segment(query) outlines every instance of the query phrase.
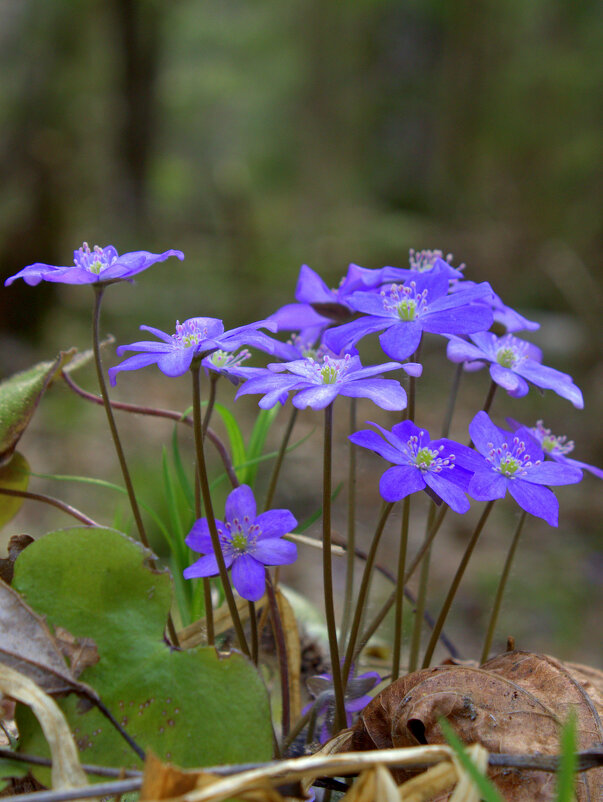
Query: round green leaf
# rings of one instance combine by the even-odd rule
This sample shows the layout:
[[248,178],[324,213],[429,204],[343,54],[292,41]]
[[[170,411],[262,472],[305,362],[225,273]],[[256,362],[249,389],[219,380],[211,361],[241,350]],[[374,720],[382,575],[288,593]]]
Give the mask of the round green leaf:
[[[17,558],[13,585],[33,609],[45,616],[51,625],[64,627],[77,637],[91,637],[96,643],[101,660],[83,672],[80,679],[93,687],[116,718],[145,750],[150,748],[160,757],[185,767],[266,760],[272,756],[272,738],[267,694],[255,667],[239,653],[222,657],[212,647],[186,651],[171,650],[162,637],[171,601],[170,575],[153,571],[144,562],[148,553],[137,543],[112,529],[77,527],[48,534],[31,545]],[[136,756],[96,708],[82,714],[77,699],[72,696],[60,702],[72,726],[84,762],[118,766],[138,766]],[[25,710],[19,717],[22,751],[39,754],[44,748],[41,733]]]

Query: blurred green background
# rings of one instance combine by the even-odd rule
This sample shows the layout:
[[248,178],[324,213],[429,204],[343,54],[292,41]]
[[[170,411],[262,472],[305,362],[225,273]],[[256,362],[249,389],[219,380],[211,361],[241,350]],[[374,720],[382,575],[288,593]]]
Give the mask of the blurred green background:
[[[119,251],[183,249],[187,260],[152,267],[136,283],[108,291],[103,324],[121,343],[136,340],[140,322],[171,331],[176,318],[203,315],[222,317],[229,327],[260,318],[292,299],[299,265],[307,262],[333,287],[352,261],[367,267],[407,266],[408,248],[439,248],[467,264],[467,278],[489,281],[506,302],[543,322],[541,330],[527,337],[545,348],[545,363],[570,373],[586,394],[584,413],[549,393],[543,404],[535,392],[517,403],[501,394],[496,411],[501,424],[506,414],[529,421],[541,416],[553,430],[577,440],[577,458],[601,464],[600,419],[603,397],[601,365],[601,108],[603,11],[595,0],[357,0],[348,4],[309,0],[202,3],[194,0],[1,0],[0,7],[0,273],[4,279],[34,261],[66,265],[81,242],[115,245]],[[588,475],[578,488],[562,491],[562,525],[555,531],[534,520],[532,546],[526,542],[507,609],[509,627],[526,625],[521,645],[589,661],[600,658],[600,637],[593,637],[601,611],[601,497],[597,480]],[[84,288],[16,283],[0,293],[0,372],[4,376],[71,345],[86,347],[91,298]],[[63,393],[42,407],[28,441],[38,452],[38,470],[74,472],[73,465],[101,474],[113,470],[112,459],[96,447],[81,465],[77,426],[90,427],[91,410],[83,411]],[[482,622],[503,547],[478,559],[459,637],[471,639],[472,622]],[[146,372],[117,390],[133,401],[142,381],[160,402],[186,407],[184,389]],[[458,437],[486,392],[486,376],[463,396]],[[423,394],[426,420],[435,420],[438,373],[426,371]],[[38,521],[23,511],[16,525],[33,531]],[[293,472],[282,492],[296,505]],[[73,438],[66,452],[56,445],[69,434]],[[443,562],[443,583],[453,569]]]

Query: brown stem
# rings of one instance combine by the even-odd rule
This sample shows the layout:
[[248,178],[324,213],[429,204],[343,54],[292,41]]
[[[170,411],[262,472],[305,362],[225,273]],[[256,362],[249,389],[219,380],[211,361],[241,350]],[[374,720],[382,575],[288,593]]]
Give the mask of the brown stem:
[[23,491],[5,488],[0,487],[0,494],[9,496],[20,497],[45,503],[55,507],[75,518],[86,525],[91,526],[99,527],[99,524],[73,507],[53,497],[28,491]]

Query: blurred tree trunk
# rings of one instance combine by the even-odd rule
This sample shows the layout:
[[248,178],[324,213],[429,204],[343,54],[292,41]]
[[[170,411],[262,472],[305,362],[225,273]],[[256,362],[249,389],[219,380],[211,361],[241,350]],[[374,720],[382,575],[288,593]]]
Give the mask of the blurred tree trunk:
[[118,91],[121,101],[121,116],[116,127],[120,180],[119,211],[128,224],[138,233],[144,232],[148,211],[148,176],[159,117],[157,91],[157,79],[162,47],[162,22],[164,17],[162,4],[145,0],[112,0],[112,11],[115,17],[117,35],[115,40],[119,67],[118,79]]

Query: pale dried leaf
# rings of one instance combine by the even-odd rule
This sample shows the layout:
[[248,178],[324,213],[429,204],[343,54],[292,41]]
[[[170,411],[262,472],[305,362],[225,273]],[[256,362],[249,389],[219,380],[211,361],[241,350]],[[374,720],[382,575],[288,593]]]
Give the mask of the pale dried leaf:
[[64,716],[58,705],[28,677],[5,665],[0,674],[0,691],[20,702],[29,706],[39,721],[51,751],[52,765],[51,777],[53,789],[79,788],[89,785],[86,776],[80,765],[76,746]]
[[91,698],[97,698],[96,693],[88,686],[78,682],[69,668],[54,637],[43,619],[30,608],[13,588],[0,580],[0,663],[11,667],[29,677],[41,688],[49,694],[76,692]]
[[[453,760],[459,780],[451,797],[449,802],[480,802],[481,796],[478,788],[470,776],[460,763],[456,755],[454,755]],[[483,775],[486,773],[488,766],[488,751],[478,744],[475,744],[467,748],[467,753],[472,761]]]
[[299,632],[295,615],[291,606],[285,595],[277,588],[276,592],[277,602],[284,634],[288,665],[289,681],[289,690],[291,719],[296,720],[301,714],[301,649]]
[[429,802],[445,792],[452,787],[457,780],[457,773],[455,765],[449,761],[442,761],[441,763],[416,776],[399,786],[400,802]]

